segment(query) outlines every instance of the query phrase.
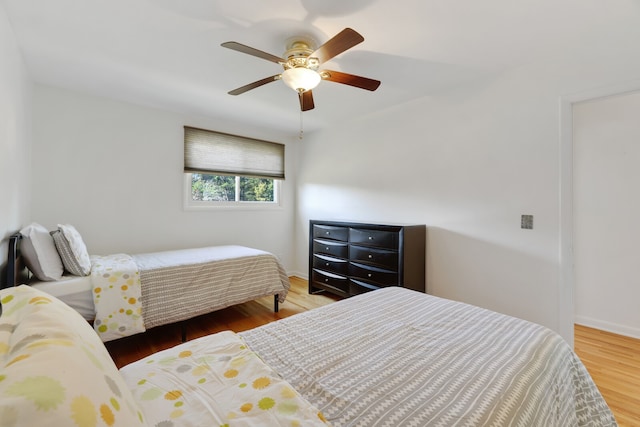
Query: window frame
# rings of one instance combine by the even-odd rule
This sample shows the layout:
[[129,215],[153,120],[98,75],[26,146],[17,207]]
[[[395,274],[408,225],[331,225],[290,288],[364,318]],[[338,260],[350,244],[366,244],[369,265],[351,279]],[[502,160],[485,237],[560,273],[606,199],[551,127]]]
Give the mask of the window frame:
[[[236,201],[201,201],[192,199],[192,173],[188,172],[184,172],[183,185],[183,206],[185,211],[222,210],[275,210],[282,209],[282,194],[281,189],[283,180],[274,178],[266,178],[274,180],[274,195],[275,201],[271,202],[255,201],[242,201],[238,200],[240,191],[239,183],[241,175],[235,175],[235,187]],[[210,175],[220,175],[211,172]]]

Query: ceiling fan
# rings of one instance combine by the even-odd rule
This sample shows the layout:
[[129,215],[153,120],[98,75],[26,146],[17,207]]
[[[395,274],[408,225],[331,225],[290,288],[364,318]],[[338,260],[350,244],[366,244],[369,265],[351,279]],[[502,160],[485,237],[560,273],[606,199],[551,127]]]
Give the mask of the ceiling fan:
[[314,105],[312,90],[323,80],[344,84],[374,92],[379,86],[381,81],[346,73],[319,68],[334,57],[362,42],[364,38],[352,28],[346,28],[322,45],[316,48],[312,39],[305,37],[294,37],[290,39],[282,58],[233,41],[222,43],[221,46],[277,63],[284,68],[283,72],[248,84],[228,92],[231,95],[238,95],[280,79],[288,86],[297,92],[299,96],[301,111],[307,111],[313,109]]

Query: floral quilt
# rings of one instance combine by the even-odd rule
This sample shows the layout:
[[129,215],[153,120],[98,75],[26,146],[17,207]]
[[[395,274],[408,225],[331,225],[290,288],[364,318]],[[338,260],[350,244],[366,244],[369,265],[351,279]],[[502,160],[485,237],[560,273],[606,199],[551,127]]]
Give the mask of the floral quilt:
[[327,426],[322,414],[255,354],[238,335],[228,330],[188,342],[160,352],[121,368],[120,372],[151,426],[190,426],[232,427],[237,426],[306,426]]
[[91,256],[92,265],[91,276],[93,291],[93,296],[96,313],[94,328],[104,342],[146,331],[142,314],[141,291],[140,273],[136,264],[131,256],[126,254],[114,254],[106,256]]

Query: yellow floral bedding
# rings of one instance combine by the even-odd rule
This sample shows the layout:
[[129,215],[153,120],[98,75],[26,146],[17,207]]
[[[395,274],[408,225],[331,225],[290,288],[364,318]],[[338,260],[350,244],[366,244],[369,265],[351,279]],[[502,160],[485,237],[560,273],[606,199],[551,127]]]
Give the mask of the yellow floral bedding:
[[141,290],[140,274],[137,266],[132,257],[126,254],[115,254],[106,256],[91,256],[91,278],[93,290],[93,296],[96,313],[94,328],[104,342],[146,331],[142,315]]
[[0,301],[2,305],[0,320],[0,427],[124,427],[147,426],[142,414],[103,344],[87,322],[74,310],[55,298],[28,286],[23,285],[0,290]]
[[226,331],[188,342],[173,348],[160,352],[122,368],[121,373],[141,408],[149,424],[160,426],[200,426],[223,427],[246,426],[327,426],[322,414],[248,348],[242,339],[233,332]]

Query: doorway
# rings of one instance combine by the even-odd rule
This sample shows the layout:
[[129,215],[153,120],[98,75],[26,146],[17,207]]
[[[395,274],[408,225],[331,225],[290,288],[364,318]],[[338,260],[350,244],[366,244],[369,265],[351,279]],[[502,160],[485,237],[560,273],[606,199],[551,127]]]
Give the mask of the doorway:
[[[640,321],[634,311],[625,309],[629,301],[639,301],[640,287],[629,281],[628,262],[624,259],[635,256],[637,265],[640,251],[627,243],[631,230],[640,228],[636,222],[640,193],[633,187],[633,183],[640,183],[640,174],[628,176],[626,164],[630,162],[637,169],[640,140],[638,136],[640,91],[640,82],[636,81],[615,86],[586,92],[561,98],[560,123],[561,138],[560,247],[561,281],[559,300],[559,330],[568,342],[573,343],[573,321],[631,336],[640,334]],[[595,268],[602,267],[606,260],[613,261],[610,276],[600,270],[599,279],[588,284],[584,294],[582,279],[592,273],[581,269],[585,262],[592,262]],[[607,215],[596,215],[594,203],[605,203],[610,196],[616,196],[609,202],[615,204],[606,209]],[[598,252],[589,250],[602,236],[606,238]],[[591,236],[583,231],[587,223],[596,228]],[[585,170],[588,176],[590,167],[594,173],[588,178],[584,178]],[[605,172],[596,169],[608,170],[604,178],[597,175]],[[614,185],[622,179],[624,185]],[[623,301],[617,307],[615,301]],[[600,298],[593,297],[599,293]]]
[[640,337],[640,310],[636,310],[640,299],[640,277],[638,270],[640,258],[640,91],[573,103],[573,215],[574,233],[573,237],[574,257],[574,314],[576,323],[625,335]]

